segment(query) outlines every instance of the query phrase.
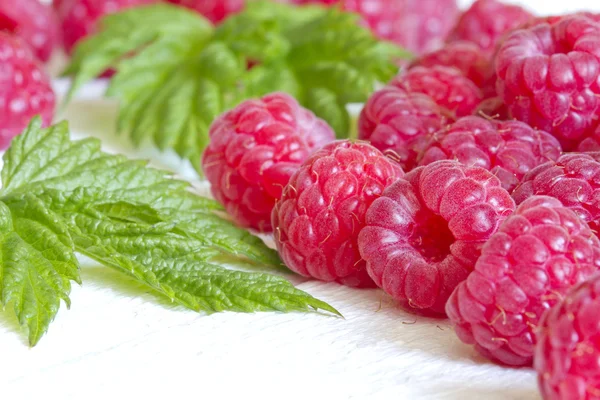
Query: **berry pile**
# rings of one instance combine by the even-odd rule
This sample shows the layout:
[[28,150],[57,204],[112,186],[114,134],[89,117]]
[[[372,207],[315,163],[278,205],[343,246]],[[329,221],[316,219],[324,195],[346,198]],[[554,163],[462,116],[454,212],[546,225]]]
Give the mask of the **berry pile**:
[[[272,93],[257,99],[247,99],[215,119],[210,128],[210,142],[202,158],[202,167],[214,195],[238,225],[272,235],[281,258],[290,269],[304,276],[354,287],[379,287],[409,311],[448,317],[460,339],[494,362],[512,366],[536,366],[541,391],[545,399],[600,399],[600,240],[600,15],[586,12],[537,18],[524,8],[494,0],[477,0],[459,16],[456,0],[274,0],[298,4],[319,3],[357,13],[359,21],[378,37],[400,44],[419,56],[369,97],[358,118],[358,140],[336,140],[332,128],[286,93]],[[54,116],[55,97],[43,66],[60,40],[69,55],[81,39],[95,32],[100,17],[128,8],[163,1],[194,10],[216,24],[245,8],[247,0],[54,0],[52,8],[34,0],[3,0],[0,5],[0,144],[2,150],[38,113],[48,125]]]

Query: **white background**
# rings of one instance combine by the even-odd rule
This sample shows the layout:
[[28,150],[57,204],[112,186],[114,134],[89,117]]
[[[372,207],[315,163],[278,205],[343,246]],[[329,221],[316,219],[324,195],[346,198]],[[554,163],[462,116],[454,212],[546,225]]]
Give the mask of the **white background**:
[[[413,316],[397,308],[379,290],[356,290],[289,276],[302,289],[328,302],[341,311],[345,319],[306,314],[231,314],[201,315],[173,305],[119,274],[93,264],[85,264],[82,270],[83,286],[73,287],[71,311],[62,307],[49,332],[34,349],[29,349],[10,309],[0,314],[0,398],[27,399],[38,397],[53,399],[103,399],[181,397],[193,399],[252,398],[275,399],[366,399],[538,399],[534,375],[529,369],[505,369],[487,362],[468,347],[461,344],[445,321]],[[185,176],[193,176],[188,167],[171,154],[159,154],[151,149],[133,151],[113,132],[115,105],[95,98],[98,87],[91,84],[62,116],[69,119],[76,136],[93,135],[103,138],[107,150],[124,152],[139,157],[152,158],[156,164],[173,168]],[[579,0],[563,1],[530,0],[521,2],[541,15],[586,9],[600,11],[600,2]]]

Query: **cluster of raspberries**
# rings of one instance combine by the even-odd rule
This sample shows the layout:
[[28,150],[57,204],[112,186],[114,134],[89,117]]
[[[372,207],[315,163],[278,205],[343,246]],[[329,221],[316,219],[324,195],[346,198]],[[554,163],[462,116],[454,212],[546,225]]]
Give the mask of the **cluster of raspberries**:
[[416,59],[366,102],[358,120],[359,140],[335,140],[332,129],[288,95],[278,93],[245,102],[218,118],[210,129],[211,142],[203,157],[203,166],[214,195],[240,225],[272,234],[282,259],[289,268],[302,275],[359,288],[380,287],[407,310],[450,318],[460,339],[494,362],[511,366],[535,366],[545,399],[600,399],[600,243],[597,234],[600,224],[600,25],[593,13],[537,18],[520,7],[493,0],[478,0],[457,19],[443,46]]

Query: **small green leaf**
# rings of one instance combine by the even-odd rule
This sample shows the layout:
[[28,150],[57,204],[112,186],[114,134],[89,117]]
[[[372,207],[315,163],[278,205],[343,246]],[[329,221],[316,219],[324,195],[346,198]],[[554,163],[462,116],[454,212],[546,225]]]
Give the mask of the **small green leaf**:
[[336,133],[337,138],[348,138],[350,134],[350,118],[347,110],[343,102],[340,102],[333,91],[322,88],[311,89],[306,95],[305,105],[316,113],[315,114],[329,123]]

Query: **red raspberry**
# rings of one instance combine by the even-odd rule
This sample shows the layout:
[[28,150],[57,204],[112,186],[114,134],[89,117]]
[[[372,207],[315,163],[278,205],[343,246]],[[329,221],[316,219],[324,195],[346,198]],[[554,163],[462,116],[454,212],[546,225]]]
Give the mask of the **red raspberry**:
[[284,190],[282,199],[275,206],[272,216],[276,244],[282,258],[288,267],[299,274],[327,281],[337,281],[349,286],[364,287],[374,286],[365,269],[365,263],[359,255],[357,244],[358,233],[364,224],[365,213],[370,204],[391,184],[403,175],[401,168],[391,161],[375,148],[365,142],[337,141],[326,146],[312,155],[292,177]]
[[440,129],[452,119],[445,110],[437,105],[430,97],[421,93],[411,93],[394,86],[387,86],[372,95],[363,108],[358,123],[358,131],[359,139],[367,140],[378,149],[382,151],[391,150],[397,153],[393,156],[406,172],[416,167],[417,157],[426,146],[432,134]]
[[587,281],[571,289],[562,301],[544,314],[537,334],[538,342],[536,346],[534,364],[538,374],[538,382],[543,398],[547,400],[589,400],[600,399],[600,325],[598,315],[600,308],[600,275],[596,275]]
[[456,286],[469,275],[480,253],[480,249],[489,237],[496,232],[500,224],[514,209],[514,202],[506,190],[502,188],[499,180],[488,171],[477,167],[468,167],[454,161],[439,161],[428,166],[415,169],[386,189],[382,196],[373,202],[366,213],[365,224],[359,235],[358,244],[361,256],[367,263],[367,270],[377,285],[396,299],[413,308],[443,313],[446,301]]
[[335,138],[333,130],[324,122],[308,110],[303,108],[291,97],[282,93],[275,93],[266,96],[259,100],[248,100],[217,118],[211,126],[209,134],[211,140],[203,155],[202,165],[214,196],[226,209],[241,226],[253,228],[263,232],[271,231],[271,212],[276,201],[281,197],[283,189],[293,174],[312,152]]
[[474,344],[477,350],[486,357],[503,364],[518,366],[531,364],[535,342],[535,331],[542,313],[556,303],[568,288],[592,275],[600,268],[600,242],[585,223],[579,219],[575,213],[561,204],[557,199],[546,196],[534,196],[522,203],[513,215],[506,219],[496,234],[486,243],[471,275],[457,287],[448,301],[446,309],[460,339],[467,344]]
[[424,55],[412,63],[411,67],[419,66],[428,67],[442,66],[453,67],[457,69],[479,87],[483,86],[487,72],[489,68],[489,58],[483,54],[477,45],[471,42],[465,41],[456,41],[447,44],[442,48]]
[[424,150],[419,165],[427,165],[435,161],[446,159],[454,159],[468,166],[477,166],[486,169],[499,178],[504,188],[511,191],[515,188],[525,174],[535,167],[550,160],[557,160],[561,153],[560,145],[556,139],[546,132],[535,130],[524,123],[517,121],[495,121],[473,116],[461,118],[443,131],[439,132]]
[[319,3],[327,5],[335,5],[340,4],[344,10],[361,14],[364,23],[380,38],[392,41],[418,54],[437,49],[442,45],[458,14],[458,8],[456,0],[292,0],[296,4]]
[[472,114],[483,98],[481,91],[474,83],[454,68],[439,66],[429,68],[418,66],[396,76],[392,81],[391,84],[407,91],[421,93],[428,95],[439,105],[453,113],[456,117],[460,117]]
[[555,162],[549,162],[535,168],[525,175],[521,183],[513,193],[513,197],[518,204],[535,195],[544,195],[554,197],[561,201],[563,205],[571,209],[584,221],[589,224],[591,229],[598,232],[600,228],[600,163],[594,159],[592,154],[571,153],[563,155]]
[[55,13],[51,7],[41,3],[39,0],[2,0],[0,3],[0,31],[13,33],[20,37],[33,49],[36,56],[42,61],[48,61],[59,38],[58,22]]
[[208,19],[215,24],[220,22],[230,15],[241,11],[245,5],[245,0],[167,0],[168,2],[186,7],[187,8],[194,10]]
[[54,115],[55,98],[50,79],[36,57],[32,53],[30,47],[18,37],[0,32],[0,63],[2,72],[0,78],[0,150],[4,150],[9,146],[11,139],[21,133],[27,126],[32,118],[37,115],[41,116],[45,126],[50,124]]
[[499,96],[503,98],[512,116],[527,123],[536,128],[550,132],[559,139],[565,151],[576,149],[579,143],[594,132],[600,101],[600,56],[597,44],[600,39],[600,25],[587,18],[579,16],[562,19],[554,25],[544,24],[535,26],[529,29],[519,30],[509,35],[500,48],[496,58],[497,88]]
[[60,5],[59,12],[63,36],[63,44],[68,54],[72,53],[74,46],[82,39],[96,32],[97,21],[102,17],[108,14],[117,12],[128,8],[157,2],[159,0],[62,0]]
[[472,6],[461,15],[456,25],[450,34],[448,40],[450,41],[463,40],[470,41],[478,45],[480,49],[488,53],[493,52],[497,43],[505,33],[515,28],[524,23],[533,17],[531,13],[519,6],[506,4],[496,0],[476,0]]

